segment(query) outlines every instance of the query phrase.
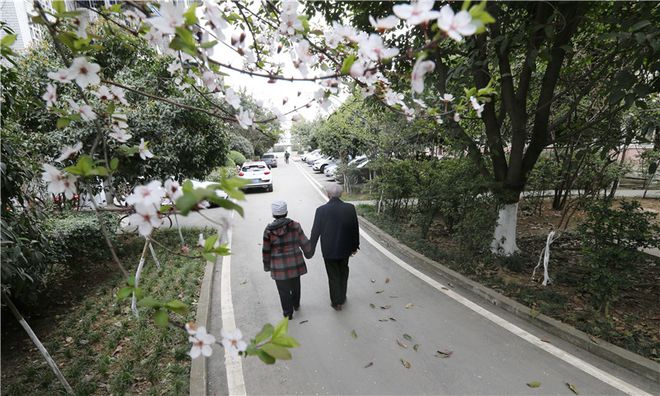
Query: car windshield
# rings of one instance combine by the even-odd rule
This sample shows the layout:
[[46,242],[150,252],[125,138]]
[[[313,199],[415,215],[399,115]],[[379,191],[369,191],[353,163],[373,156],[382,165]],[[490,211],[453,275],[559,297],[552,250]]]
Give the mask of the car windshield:
[[274,158],[274,155],[272,154],[266,154],[261,157],[265,159],[270,158]]
[[249,166],[244,166],[241,170],[245,172],[250,171],[255,172],[253,171],[258,171],[266,169],[266,166],[262,165],[247,165]]

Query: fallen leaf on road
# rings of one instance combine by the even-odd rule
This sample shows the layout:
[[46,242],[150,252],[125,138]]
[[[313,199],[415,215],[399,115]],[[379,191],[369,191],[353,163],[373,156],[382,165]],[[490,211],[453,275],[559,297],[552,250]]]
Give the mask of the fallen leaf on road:
[[241,282],[240,281],[240,285],[244,285],[248,283],[247,282],[249,281],[245,280]]
[[575,385],[574,384],[566,383],[566,384],[568,387],[574,394],[579,395],[579,393]]
[[390,317],[389,320],[393,321],[397,321],[396,320],[394,317]]
[[453,288],[455,286],[450,282],[447,283],[448,286]]
[[390,282],[390,278],[386,278],[385,281],[385,283],[389,283]]
[[419,344],[415,344],[413,347],[413,350],[417,352],[420,346]]
[[368,364],[364,366],[364,368],[368,368],[372,366],[373,366],[374,363],[373,362],[369,362]]
[[388,297],[390,298],[399,298],[399,296],[392,295],[390,296]]
[[411,336],[408,334],[403,334],[403,338],[409,341],[412,341],[412,336]]
[[449,290],[447,287],[441,286],[441,289],[444,290]]
[[376,291],[376,294],[379,294],[384,292],[384,290],[380,290]]
[[408,309],[412,308],[414,305],[415,304],[409,303],[405,305],[405,308]]
[[379,307],[382,309],[387,309],[391,308],[391,305],[384,305]]
[[308,320],[302,320],[304,321],[300,321],[299,324],[303,324],[308,322]]
[[371,303],[368,305],[373,309],[375,309],[375,304]]
[[540,339],[542,342],[551,343],[551,341],[545,338],[543,338]]
[[405,368],[410,369],[411,367],[411,363],[403,359],[400,359],[400,360],[402,364]]
[[356,339],[358,338],[358,336],[355,330],[352,330],[351,332],[351,336]]
[[73,338],[71,337],[66,337],[66,343],[71,343],[73,342]]
[[592,342],[596,344],[599,344],[599,342],[598,338],[595,337],[590,335],[589,337]]
[[396,342],[400,347],[405,348],[407,349],[407,345],[401,342],[400,340],[396,339]]
[[539,388],[541,385],[542,384],[538,381],[533,381],[526,384],[526,385],[531,388]]
[[389,319],[379,319],[380,322],[385,322],[389,321]]
[[119,345],[118,345],[112,353],[112,354],[110,355],[114,357],[117,354],[123,350],[123,346],[121,344]]
[[437,357],[444,358],[448,358],[452,356],[453,352],[454,351],[442,350],[437,350],[435,356]]
[[371,283],[375,283],[375,279],[370,279]]

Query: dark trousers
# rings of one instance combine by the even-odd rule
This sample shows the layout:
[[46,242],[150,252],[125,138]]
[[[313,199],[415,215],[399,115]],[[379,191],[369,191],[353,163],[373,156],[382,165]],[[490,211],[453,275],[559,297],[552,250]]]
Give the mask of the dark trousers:
[[346,300],[347,284],[349,273],[348,258],[342,259],[326,259],[324,258],[329,284],[330,297],[332,305],[344,304]]
[[291,279],[281,280],[275,280],[277,287],[284,316],[289,316],[293,314],[294,308],[298,308],[300,305],[300,276]]

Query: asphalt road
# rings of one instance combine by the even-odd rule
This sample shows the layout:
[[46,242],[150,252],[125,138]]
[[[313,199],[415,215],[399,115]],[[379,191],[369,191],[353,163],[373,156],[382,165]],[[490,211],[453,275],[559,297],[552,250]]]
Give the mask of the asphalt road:
[[[342,312],[336,312],[330,306],[327,278],[319,246],[316,256],[307,262],[309,273],[302,277],[301,309],[290,323],[289,333],[300,341],[301,347],[292,349],[294,359],[267,366],[256,358],[243,359],[241,364],[226,363],[219,347],[208,362],[209,394],[395,394],[528,395],[573,394],[566,384],[573,384],[580,394],[660,394],[660,386],[564,342],[492,306],[486,306],[459,290],[444,291],[436,282],[446,285],[446,281],[430,268],[407,269],[362,237],[360,251],[351,260],[347,302]],[[288,202],[289,217],[301,223],[309,237],[315,209],[324,202],[308,176],[325,184],[323,175],[314,175],[309,167],[293,162],[287,166],[282,159],[279,167],[274,169],[274,192],[250,192],[244,204],[245,218],[233,218],[231,270],[224,292],[220,286],[229,269],[216,268],[209,330],[218,336],[229,314],[247,338],[255,335],[265,322],[276,323],[282,315],[275,283],[263,269],[261,259],[261,240],[264,227],[271,221],[270,202],[280,198]],[[438,350],[452,353],[449,357],[437,357]],[[531,388],[526,384],[535,381],[541,383],[539,388]],[[553,354],[544,349],[547,344],[556,350]],[[594,377],[593,366],[602,371]],[[402,360],[410,364],[407,369]]]

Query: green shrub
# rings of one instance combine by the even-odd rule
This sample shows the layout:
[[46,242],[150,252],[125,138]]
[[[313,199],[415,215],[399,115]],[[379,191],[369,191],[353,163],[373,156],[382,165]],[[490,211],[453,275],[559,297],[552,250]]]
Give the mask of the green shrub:
[[[50,242],[54,252],[51,261],[58,264],[73,265],[83,264],[90,261],[106,260],[110,258],[110,251],[102,234],[96,215],[90,212],[68,212],[62,216],[54,217],[49,220],[47,225]],[[102,218],[112,242],[116,242],[116,230],[117,224],[116,217],[109,213],[103,213]]]
[[587,207],[587,216],[584,222],[578,228],[583,245],[583,250],[586,264],[590,270],[585,288],[589,292],[593,306],[607,316],[609,312],[609,305],[618,298],[620,290],[627,285],[630,272],[635,269],[636,257],[640,254],[639,249],[651,246],[657,246],[660,242],[660,226],[650,223],[656,215],[642,210],[638,201],[622,201],[619,209],[611,208],[611,201],[607,200],[593,203]]
[[417,168],[419,165],[415,160],[396,160],[385,159],[374,162],[373,169],[378,175],[369,183],[375,199],[382,203],[384,211],[396,216],[401,215],[400,211],[406,208],[410,205],[415,192],[417,182],[418,182]]
[[231,150],[228,154],[227,158],[232,161],[235,165],[242,166],[245,161],[246,161],[246,157],[244,155],[237,151]]

